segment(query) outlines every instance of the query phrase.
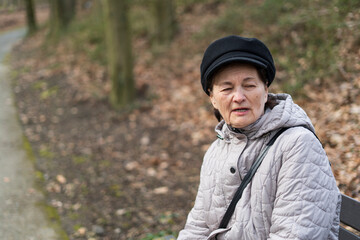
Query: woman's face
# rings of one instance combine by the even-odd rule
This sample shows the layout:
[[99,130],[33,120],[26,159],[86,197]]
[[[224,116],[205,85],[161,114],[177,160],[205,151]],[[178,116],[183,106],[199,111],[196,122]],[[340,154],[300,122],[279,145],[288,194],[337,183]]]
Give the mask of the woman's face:
[[216,73],[213,79],[213,86],[210,92],[210,97],[212,104],[220,113],[227,124],[236,128],[244,128],[257,120],[264,112],[264,106],[267,101],[268,89],[261,79],[255,67],[251,65],[240,63],[228,66]]

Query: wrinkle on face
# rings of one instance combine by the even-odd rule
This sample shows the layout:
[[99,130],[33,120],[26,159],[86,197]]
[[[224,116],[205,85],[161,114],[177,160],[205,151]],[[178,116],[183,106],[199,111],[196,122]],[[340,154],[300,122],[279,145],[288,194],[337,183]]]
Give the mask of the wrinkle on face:
[[210,100],[215,109],[219,110],[226,123],[231,126],[237,128],[242,128],[247,126],[256,121],[264,112],[264,107],[267,100],[268,92],[268,88],[261,79],[256,68],[253,65],[241,63],[237,63],[228,66],[222,69],[214,75],[212,89],[210,92]]

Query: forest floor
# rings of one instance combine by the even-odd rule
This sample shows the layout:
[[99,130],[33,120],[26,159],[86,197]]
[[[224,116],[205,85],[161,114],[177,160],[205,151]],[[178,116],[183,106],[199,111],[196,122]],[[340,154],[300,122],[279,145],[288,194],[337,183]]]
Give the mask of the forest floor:
[[[0,32],[3,32],[11,30],[15,28],[22,27],[26,26],[26,18],[24,10],[6,10],[4,9],[0,11]],[[39,23],[43,23],[48,17],[49,12],[48,12],[47,8],[43,7],[37,9],[37,20]]]
[[[73,52],[66,41],[54,47],[44,43],[46,29],[28,38],[14,48],[11,63],[13,67],[14,88],[21,124],[37,158],[38,179],[44,184],[50,204],[58,209],[64,229],[71,239],[151,239],[165,232],[176,233],[183,227],[187,215],[193,204],[199,181],[199,173],[203,155],[216,136],[213,130],[216,123],[209,101],[201,89],[199,67],[203,51],[209,43],[194,37],[198,31],[221,11],[221,4],[217,9],[206,5],[197,5],[179,16],[179,34],[167,50],[154,53],[148,50],[148,42],[137,38],[134,43],[135,67],[134,71],[138,90],[138,102],[128,110],[115,112],[107,102],[110,87],[105,68],[98,63],[89,60],[85,54]],[[320,84],[311,83],[305,86],[307,96],[294,100],[305,109],[313,122],[330,160],[341,192],[360,199],[360,105],[360,77],[359,52],[352,50],[355,44],[350,31],[342,33],[350,37],[340,43],[342,47],[341,55],[344,65],[339,65],[338,79],[331,79]],[[280,88],[274,83],[273,92]]]

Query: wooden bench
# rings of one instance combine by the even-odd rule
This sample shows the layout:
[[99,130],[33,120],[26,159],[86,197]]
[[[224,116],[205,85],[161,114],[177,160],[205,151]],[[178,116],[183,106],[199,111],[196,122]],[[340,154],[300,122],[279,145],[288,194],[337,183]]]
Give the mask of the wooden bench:
[[[360,202],[356,200],[345,195],[342,195],[342,202],[340,216],[340,220],[344,225],[349,226],[358,231],[360,231]],[[339,232],[339,240],[360,240],[360,236],[353,233],[347,230],[343,227],[341,225]]]

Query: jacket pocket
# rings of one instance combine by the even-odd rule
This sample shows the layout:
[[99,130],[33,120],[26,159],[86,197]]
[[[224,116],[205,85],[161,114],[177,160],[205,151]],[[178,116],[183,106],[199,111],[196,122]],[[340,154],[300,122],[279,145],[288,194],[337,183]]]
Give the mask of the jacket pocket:
[[[227,228],[225,228],[217,229],[212,232],[211,233],[208,237],[207,240],[216,240],[216,238],[214,238],[218,235],[217,239],[218,240],[222,240],[224,239],[223,235],[224,236],[223,234],[231,229],[231,227]],[[222,234],[220,235],[217,234]]]

